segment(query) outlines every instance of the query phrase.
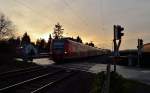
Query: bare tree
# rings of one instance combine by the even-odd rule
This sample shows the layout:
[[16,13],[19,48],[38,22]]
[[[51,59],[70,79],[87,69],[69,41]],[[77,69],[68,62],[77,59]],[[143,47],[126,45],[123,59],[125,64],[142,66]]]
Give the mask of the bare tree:
[[50,33],[49,37],[46,47],[49,51],[50,49],[52,41],[52,38]]
[[4,39],[8,38],[13,37],[13,32],[11,32],[15,30],[15,26],[11,23],[13,22],[7,18],[4,14],[0,13],[0,39]]
[[63,37],[62,34],[63,36],[63,30],[65,29],[62,29],[62,25],[61,25],[58,23],[57,23],[54,28],[54,33],[53,31],[54,37],[54,39],[59,39]]

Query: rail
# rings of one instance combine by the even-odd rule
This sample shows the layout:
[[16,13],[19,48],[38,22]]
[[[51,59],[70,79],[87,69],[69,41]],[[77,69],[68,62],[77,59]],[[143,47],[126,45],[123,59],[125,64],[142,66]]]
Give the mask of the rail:
[[52,72],[42,75],[41,75],[37,77],[32,78],[18,83],[11,85],[8,86],[0,89],[0,92],[3,92],[8,91],[13,88],[15,88],[24,84],[26,84],[33,81],[43,78],[50,75],[54,75],[60,72],[65,71],[63,70],[59,70],[54,72],[50,73]]

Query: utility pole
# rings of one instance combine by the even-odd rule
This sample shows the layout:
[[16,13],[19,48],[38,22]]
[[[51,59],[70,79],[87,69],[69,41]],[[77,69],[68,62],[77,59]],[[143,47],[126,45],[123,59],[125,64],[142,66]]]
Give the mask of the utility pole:
[[119,25],[114,25],[114,40],[113,38],[114,46],[114,61],[115,59],[114,66],[114,72],[116,72],[116,63],[117,59],[120,55],[119,54],[119,50],[121,43],[122,36],[124,36],[124,33],[121,32],[124,31],[124,28]]
[[[124,34],[125,33],[120,33],[125,29],[119,25],[114,25],[114,37],[113,41],[114,45],[114,55],[115,61],[118,56],[119,58],[119,49],[121,42],[121,38]],[[104,93],[109,93],[110,89],[110,72],[111,68],[110,59],[109,62],[107,64],[107,72],[106,76],[107,74],[106,79],[104,86],[104,91],[101,92]],[[114,63],[114,72],[116,72],[116,60]]]
[[107,62],[106,73],[106,77],[104,83],[103,88],[101,92],[102,93],[110,93],[110,80],[111,68],[110,59],[107,60],[108,64]]
[[142,52],[143,44],[143,40],[142,39],[138,39],[138,47],[137,45],[138,51],[138,61],[137,66],[140,67],[140,62],[142,58]]
[[106,92],[104,93],[109,93],[110,91],[110,75],[111,71],[110,73],[111,67],[110,63],[108,63],[107,66],[107,72],[106,76],[107,74],[106,83]]

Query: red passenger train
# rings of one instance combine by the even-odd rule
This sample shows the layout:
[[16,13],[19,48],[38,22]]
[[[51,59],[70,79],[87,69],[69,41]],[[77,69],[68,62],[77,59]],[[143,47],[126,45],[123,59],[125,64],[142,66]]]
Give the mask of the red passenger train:
[[86,45],[67,39],[63,38],[65,39],[54,39],[52,43],[52,57],[55,62],[60,62],[65,60],[74,59],[84,58],[89,57],[102,55],[110,53],[110,50],[106,49],[100,49]]

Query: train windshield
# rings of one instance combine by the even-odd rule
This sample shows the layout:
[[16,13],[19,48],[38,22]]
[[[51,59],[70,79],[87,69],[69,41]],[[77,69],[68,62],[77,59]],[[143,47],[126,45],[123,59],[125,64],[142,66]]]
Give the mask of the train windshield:
[[64,41],[54,41],[53,45],[53,49],[56,50],[63,50],[64,48]]

